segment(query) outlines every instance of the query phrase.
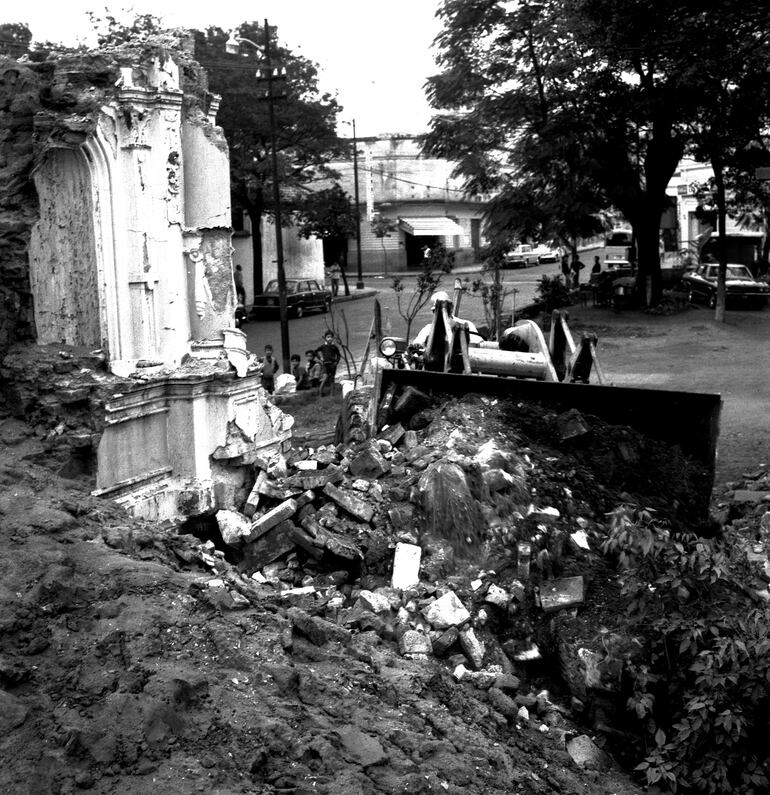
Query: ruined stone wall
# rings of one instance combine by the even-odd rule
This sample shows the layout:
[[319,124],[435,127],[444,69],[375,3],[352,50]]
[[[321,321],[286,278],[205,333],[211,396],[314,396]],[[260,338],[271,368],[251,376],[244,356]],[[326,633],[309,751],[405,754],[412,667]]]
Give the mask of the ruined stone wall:
[[[185,355],[192,328],[185,281],[189,264],[182,255],[182,229],[189,229],[184,190],[182,131],[187,124],[202,137],[197,150],[208,159],[198,176],[200,184],[218,174],[216,199],[230,187],[226,144],[215,124],[204,71],[193,61],[182,37],[165,33],[152,41],[93,52],[34,53],[19,60],[0,57],[0,361],[13,343],[27,341],[81,345],[104,349],[109,361],[161,358],[177,362]],[[219,213],[211,212],[200,189],[196,213],[221,239],[229,236],[229,197]],[[228,272],[220,279],[229,282],[217,330],[230,325],[235,303],[229,249],[214,269]]]
[[13,341],[33,340],[35,334],[31,293],[28,274],[27,251],[31,228],[37,216],[37,202],[34,186],[29,179],[33,164],[33,119],[40,106],[40,81],[34,69],[5,57],[0,57],[0,359]]

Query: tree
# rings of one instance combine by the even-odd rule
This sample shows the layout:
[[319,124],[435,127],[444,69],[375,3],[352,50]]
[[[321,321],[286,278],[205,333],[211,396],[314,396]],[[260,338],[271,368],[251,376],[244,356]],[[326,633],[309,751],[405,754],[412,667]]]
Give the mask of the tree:
[[[707,114],[696,118],[691,134],[691,150],[697,159],[710,162],[713,172],[713,197],[719,236],[718,243],[719,263],[715,319],[723,323],[725,316],[727,254],[726,222],[728,211],[727,186],[727,172],[732,167],[733,178],[740,179],[741,168],[753,171],[751,155],[756,153],[755,145],[768,119],[767,107],[770,96],[770,83],[767,63],[770,56],[770,44],[765,36],[764,42],[751,20],[740,41],[736,43],[723,41],[725,34],[734,35],[734,30],[714,29],[707,38],[699,55],[703,67],[700,71],[701,89],[712,97],[712,105]],[[725,59],[730,59],[729,68],[724,68]],[[722,65],[722,70],[715,67],[716,60]]]
[[[704,41],[719,31],[721,43],[732,52],[753,26],[755,44],[768,25],[763,5],[757,1],[740,4],[733,0],[710,9],[682,0],[544,0],[537,2],[502,3],[495,0],[446,0],[439,12],[445,25],[437,40],[443,72],[428,80],[430,103],[444,114],[434,118],[428,144],[432,151],[457,159],[470,191],[498,190],[508,182],[517,188],[533,181],[549,190],[559,172],[549,164],[555,161],[561,169],[562,185],[575,181],[559,214],[578,219],[574,199],[582,195],[597,204],[603,195],[607,207],[617,208],[633,226],[637,247],[640,283],[650,304],[658,301],[662,292],[658,241],[660,220],[666,201],[666,189],[679,161],[692,142],[693,122],[715,116],[720,104],[703,87],[698,57]],[[733,58],[708,60],[707,67],[722,79],[730,79]],[[532,156],[530,150],[540,150],[544,157]]]
[[295,212],[299,236],[307,238],[314,236],[327,241],[332,249],[331,255],[340,263],[346,296],[350,294],[347,278],[347,266],[348,240],[356,234],[357,217],[351,206],[351,197],[336,183],[330,188],[309,193],[298,201]]
[[28,51],[32,35],[28,26],[23,23],[0,23],[0,55],[6,55],[12,58],[18,58]]
[[[230,147],[231,188],[234,207],[243,209],[249,216],[252,234],[255,292],[262,290],[262,253],[261,222],[264,215],[273,213],[269,110],[264,83],[254,77],[258,69],[264,70],[263,53],[244,47],[243,55],[227,55],[224,50],[228,34],[215,26],[203,32],[195,31],[196,58],[207,69],[211,91],[221,95],[222,99],[217,119],[223,129]],[[291,210],[297,196],[302,195],[315,181],[336,176],[328,167],[329,161],[341,153],[341,144],[335,132],[335,117],[341,109],[332,95],[319,92],[317,84],[317,65],[278,43],[276,28],[269,30],[272,67],[286,71],[279,97],[274,100],[278,177],[282,200]],[[256,22],[240,25],[240,34],[261,46],[264,41],[264,28]]]
[[394,219],[377,213],[370,223],[373,234],[380,240],[383,254],[384,270],[386,275],[388,271],[388,266],[387,253],[384,242],[384,237],[391,237],[392,232],[397,229],[397,223]]
[[433,294],[438,288],[444,275],[450,273],[454,265],[454,251],[449,251],[441,244],[436,244],[431,250],[429,256],[423,260],[421,269],[417,277],[414,291],[407,302],[403,302],[405,285],[400,276],[394,276],[391,285],[396,294],[397,308],[399,314],[406,323],[406,339],[410,340],[413,321],[422,308],[427,304]]

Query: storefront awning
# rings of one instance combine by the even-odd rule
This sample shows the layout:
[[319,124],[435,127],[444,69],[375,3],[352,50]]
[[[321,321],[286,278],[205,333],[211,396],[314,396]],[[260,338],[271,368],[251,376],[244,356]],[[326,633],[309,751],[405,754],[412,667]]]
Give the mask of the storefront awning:
[[399,219],[400,227],[405,231],[414,236],[454,236],[464,234],[462,227],[450,218],[445,216],[438,216],[436,217],[412,217]]

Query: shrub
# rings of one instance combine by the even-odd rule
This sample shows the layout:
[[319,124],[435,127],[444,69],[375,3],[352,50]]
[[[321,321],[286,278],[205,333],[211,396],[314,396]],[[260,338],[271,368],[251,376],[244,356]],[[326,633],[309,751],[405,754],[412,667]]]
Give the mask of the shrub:
[[562,279],[559,275],[553,276],[543,275],[539,281],[535,296],[537,302],[542,305],[543,310],[549,317],[552,310],[571,305],[572,301],[569,289]]
[[751,607],[742,584],[749,565],[722,539],[705,539],[692,534],[673,534],[658,522],[651,511],[622,508],[613,514],[603,551],[614,556],[624,573],[623,589],[632,623],[629,629],[646,637],[646,659],[628,667],[634,691],[626,704],[636,720],[642,739],[642,760],[636,767],[650,785],[654,784],[669,792],[723,794],[767,791],[770,753],[765,739],[770,705],[770,613],[764,604]]

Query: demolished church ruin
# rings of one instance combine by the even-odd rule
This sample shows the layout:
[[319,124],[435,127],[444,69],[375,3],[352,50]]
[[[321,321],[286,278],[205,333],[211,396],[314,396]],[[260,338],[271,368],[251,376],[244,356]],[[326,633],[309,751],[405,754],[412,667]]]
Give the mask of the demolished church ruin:
[[289,442],[291,420],[268,402],[243,333],[234,327],[235,290],[232,276],[228,147],[216,120],[218,99],[207,91],[205,74],[192,59],[182,37],[164,39],[95,52],[46,53],[0,61],[0,391],[10,413],[32,422],[38,435],[50,441],[51,461],[59,471],[94,476],[94,493],[116,499],[138,515],[161,519],[225,508],[244,496],[253,461],[267,461]]

